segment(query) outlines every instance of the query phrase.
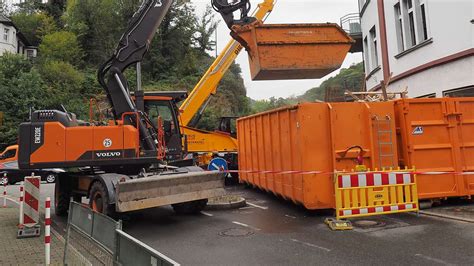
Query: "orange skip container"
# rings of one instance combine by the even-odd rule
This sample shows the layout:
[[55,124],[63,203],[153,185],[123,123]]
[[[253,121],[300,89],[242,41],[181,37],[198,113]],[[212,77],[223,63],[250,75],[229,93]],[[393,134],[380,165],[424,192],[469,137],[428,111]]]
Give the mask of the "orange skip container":
[[418,174],[417,178],[419,198],[423,199],[466,196],[474,195],[474,175],[466,172],[474,172],[474,98],[435,98],[431,99],[405,99],[396,101],[396,122],[399,129],[399,143],[400,165],[416,166],[418,172],[431,172],[435,171],[455,173],[433,175],[427,174]]
[[[242,118],[238,120],[238,151],[239,169],[245,171],[274,171],[279,173],[239,173],[240,180],[300,204],[309,209],[322,209],[335,207],[333,176],[334,170],[350,170],[356,166],[355,160],[359,154],[359,149],[352,149],[344,155],[344,151],[351,146],[358,145],[363,149],[364,164],[371,168],[376,168],[396,166],[397,155],[394,110],[394,102],[384,102],[382,103],[304,103]],[[315,174],[285,174],[280,172],[295,171],[323,171],[327,173]]]
[[336,24],[332,23],[316,24],[262,24],[258,22],[243,26],[233,26],[231,35],[247,49],[248,53],[252,80],[308,79],[312,79],[321,78],[339,68],[344,60],[354,41],[351,37]]

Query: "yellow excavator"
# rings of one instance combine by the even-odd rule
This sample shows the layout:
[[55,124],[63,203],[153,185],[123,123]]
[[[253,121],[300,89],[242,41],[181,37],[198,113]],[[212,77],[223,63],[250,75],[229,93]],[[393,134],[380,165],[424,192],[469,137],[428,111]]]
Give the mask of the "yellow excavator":
[[[237,169],[237,141],[235,131],[235,121],[236,117],[221,117],[220,121],[215,131],[208,131],[197,129],[196,127],[199,120],[210,100],[212,95],[216,93],[218,85],[224,75],[243,48],[241,44],[235,40],[231,39],[188,96],[179,107],[180,115],[180,122],[182,134],[186,136],[187,142],[187,149],[189,154],[195,154],[201,166],[207,165],[212,158],[214,154],[221,154],[228,161],[230,169]],[[275,2],[274,0],[265,0],[259,4],[252,17],[263,21],[270,14],[273,9]],[[147,97],[145,92],[145,101]]]

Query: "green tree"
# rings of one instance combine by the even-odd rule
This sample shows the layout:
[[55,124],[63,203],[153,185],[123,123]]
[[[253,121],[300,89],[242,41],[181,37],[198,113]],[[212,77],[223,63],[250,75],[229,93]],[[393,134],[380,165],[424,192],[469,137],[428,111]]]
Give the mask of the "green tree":
[[74,32],[78,38],[80,45],[85,52],[85,61],[90,64],[95,66],[106,61],[113,53],[122,32],[129,18],[126,19],[121,16],[121,7],[118,3],[123,1],[115,0],[71,0],[67,2],[66,11],[63,16],[68,30]]
[[19,29],[20,31],[31,44],[36,46],[40,43],[42,38],[46,35],[55,32],[57,28],[53,18],[42,12],[34,13],[31,14],[26,12],[16,12],[10,17],[14,23]]
[[83,52],[79,45],[76,35],[74,33],[66,31],[59,31],[47,35],[43,37],[43,40],[39,47],[40,55],[42,60],[47,61],[51,60],[56,61],[61,61],[76,65],[80,64],[83,56]]
[[0,143],[12,144],[16,142],[18,127],[20,123],[27,120],[30,108],[39,108],[44,107],[43,103],[47,97],[43,80],[37,70],[33,68],[31,63],[22,56],[18,55],[14,55],[6,53],[0,57],[0,103],[0,111],[4,112],[4,122],[0,129]]
[[213,39],[214,34],[217,28],[218,24],[214,19],[214,10],[209,6],[207,6],[205,11],[201,19],[197,21],[196,26],[196,33],[194,37],[196,47],[200,50],[201,54],[206,52],[214,49],[216,43]]

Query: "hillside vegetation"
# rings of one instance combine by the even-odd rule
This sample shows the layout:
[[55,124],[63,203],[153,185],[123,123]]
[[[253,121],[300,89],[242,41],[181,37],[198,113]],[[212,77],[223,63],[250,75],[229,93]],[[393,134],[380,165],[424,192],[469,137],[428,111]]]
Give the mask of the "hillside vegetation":
[[[97,68],[112,55],[119,39],[130,19],[139,6],[141,0],[53,0],[44,5],[38,0],[27,0],[8,14],[18,28],[32,44],[39,47],[38,58],[27,60],[20,55],[6,54],[0,57],[0,110],[5,114],[3,126],[0,127],[0,143],[7,144],[15,143],[19,124],[28,119],[30,108],[39,109],[61,109],[62,104],[69,111],[76,113],[80,119],[88,120],[90,97],[105,102],[103,91],[96,79]],[[210,7],[202,16],[198,16],[189,0],[176,0],[165,18],[151,45],[150,50],[142,63],[142,72],[143,86],[145,90],[185,90],[190,91],[214,59],[207,53],[214,48],[213,36],[217,23]],[[212,99],[199,126],[207,129],[214,128],[217,123],[217,115],[239,116],[249,113],[250,109],[239,66],[234,64],[220,83],[218,95]],[[126,74],[131,88],[135,89],[135,69],[129,69]]]
[[251,110],[255,113],[273,109],[289,105],[293,105],[302,102],[327,101],[333,102],[336,101],[345,101],[347,100],[343,93],[347,90],[352,91],[361,91],[363,87],[364,79],[365,78],[363,64],[361,61],[360,63],[355,64],[346,69],[342,69],[337,75],[328,79],[321,83],[321,85],[310,89],[300,96],[295,96],[287,98],[278,98],[272,97],[267,100],[251,100]]

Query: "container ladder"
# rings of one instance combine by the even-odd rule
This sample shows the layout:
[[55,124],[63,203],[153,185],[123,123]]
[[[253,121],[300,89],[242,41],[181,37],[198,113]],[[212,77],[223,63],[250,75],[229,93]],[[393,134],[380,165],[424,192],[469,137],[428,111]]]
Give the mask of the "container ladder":
[[[395,166],[394,159],[393,136],[392,121],[391,117],[387,115],[384,119],[381,119],[377,116],[374,117],[374,121],[376,132],[378,149],[378,153],[379,167],[382,168],[389,168]],[[382,164],[387,161],[391,163],[388,165]]]

